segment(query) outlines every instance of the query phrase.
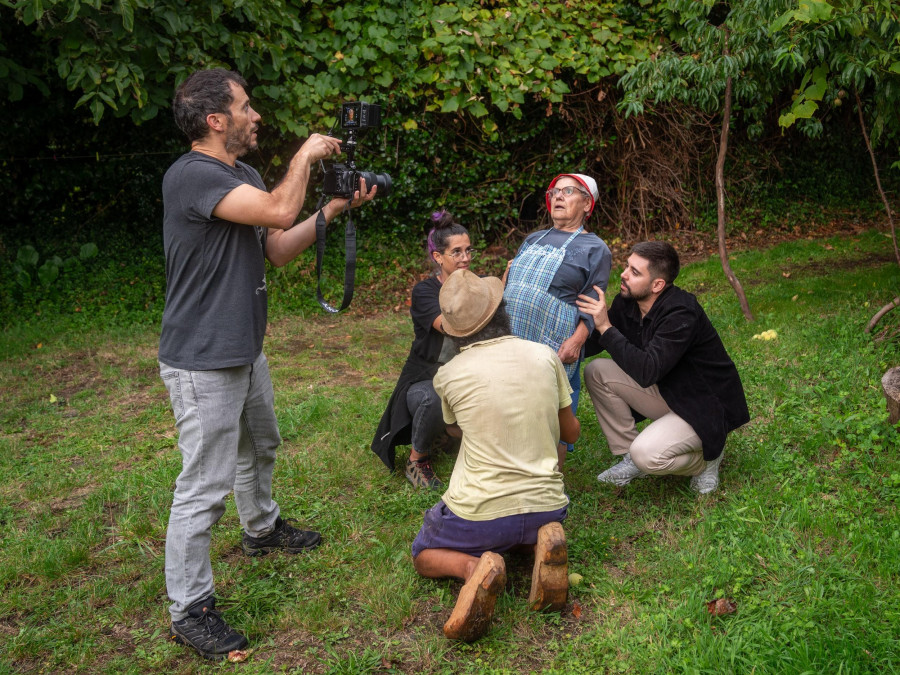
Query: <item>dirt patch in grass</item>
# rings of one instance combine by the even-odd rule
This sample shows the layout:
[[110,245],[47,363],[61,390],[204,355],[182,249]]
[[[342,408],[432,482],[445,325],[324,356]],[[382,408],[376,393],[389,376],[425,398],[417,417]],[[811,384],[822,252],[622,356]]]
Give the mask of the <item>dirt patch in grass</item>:
[[[109,386],[119,381],[156,377],[155,353],[151,353],[149,348],[132,348],[138,350],[138,359],[133,355],[107,349],[98,351],[90,350],[81,350],[68,353],[65,357],[62,365],[36,363],[28,373],[12,379],[7,385],[0,389],[4,394],[25,390],[27,383],[39,379],[44,381],[42,388],[53,392],[60,401],[70,399],[85,391],[91,391],[102,396]],[[105,375],[102,371],[106,368],[112,368],[120,371],[115,376]],[[149,360],[151,364],[141,365],[143,359]]]
[[50,388],[59,401],[63,404],[75,396],[88,390],[102,396],[105,381],[98,371],[91,355],[84,352],[70,354],[67,365],[48,371],[42,372],[42,379],[46,382],[45,386]]
[[[281,342],[273,339],[274,344],[270,350],[270,366],[279,388],[297,389],[313,385],[338,388],[353,387],[369,387],[366,374],[346,362],[348,356],[377,352],[383,349],[384,343],[379,341],[379,336],[389,336],[388,332],[383,329],[363,332],[363,341],[357,341],[354,336],[347,333],[347,327],[329,323],[327,327],[333,330],[335,334],[325,333],[313,338],[308,335],[284,338]],[[295,369],[300,366],[303,373],[285,373],[284,370]],[[317,373],[318,380],[312,381],[310,373]],[[281,321],[282,329],[288,327],[286,321]]]
[[277,390],[296,392],[306,389],[332,388],[339,390],[349,386],[366,388],[376,391],[380,391],[379,387],[367,381],[367,377],[364,373],[349,366],[337,359],[323,359],[322,363],[307,363],[306,365],[317,371],[321,370],[320,366],[327,369],[329,375],[318,380],[314,380],[307,374],[285,374],[273,369],[273,378]]
[[657,532],[665,533],[667,529],[664,522],[658,521],[648,524],[644,529],[620,540],[610,536],[610,560],[603,563],[603,567],[611,578],[621,582],[627,577],[641,574],[643,569],[636,564],[636,551],[643,548],[642,544],[643,540]]
[[272,635],[273,645],[272,649],[274,653],[270,655],[267,648],[263,657],[272,657],[272,671],[276,672],[282,669],[293,669],[297,672],[308,673],[326,672],[324,666],[315,656],[311,656],[309,652],[316,651],[325,654],[323,647],[324,643],[319,637],[309,631],[299,630],[290,630],[288,631],[279,631]]
[[[399,337],[396,332],[380,328],[367,329],[358,345],[369,351],[378,351],[383,350],[385,344],[397,342]],[[402,335],[404,348],[408,339],[409,344],[412,342],[412,332],[407,335]]]
[[7,638],[11,638],[19,634],[19,627],[7,619],[0,619],[0,636],[6,636]]
[[[396,341],[397,335],[391,329],[384,327],[375,315],[367,314],[353,315],[364,310],[352,306],[336,322],[333,317],[327,316],[300,318],[285,318],[271,324],[267,335],[268,343],[293,354],[297,354],[308,351],[325,352],[369,351],[382,349],[385,343]],[[354,323],[348,324],[345,316],[353,316]]]
[[74,489],[69,495],[63,498],[54,499],[50,503],[50,511],[53,513],[60,513],[77,509],[81,507],[89,496],[99,487],[95,484],[89,484]]
[[316,360],[324,363],[324,371],[328,377],[320,384],[341,388],[348,386],[355,386],[365,381],[365,374],[347,364],[344,359],[347,351],[349,339],[340,338],[340,339],[327,342],[319,347],[316,353]]
[[811,276],[823,276],[836,271],[879,266],[895,261],[893,254],[889,251],[875,254],[866,254],[858,258],[843,257],[833,260],[826,261],[820,260],[793,261],[789,264],[781,265],[782,274],[792,277],[799,272]]
[[[21,435],[26,445],[44,447],[65,443],[68,438],[78,433],[79,420],[86,420],[94,415],[110,415],[121,421],[128,421],[144,415],[147,410],[165,400],[165,393],[158,378],[154,360],[141,365],[133,356],[104,351],[79,350],[66,355],[53,363],[36,363],[29,373],[5,378],[0,393],[11,405],[11,409],[20,411],[17,419],[10,417],[3,421]],[[129,442],[138,442],[148,434],[159,435],[161,429],[134,425],[134,435],[129,436]],[[47,414],[60,419],[58,424],[47,426]],[[139,356],[138,361],[151,357],[146,353]]]
[[[150,408],[162,402],[168,403],[168,396],[160,382],[159,387],[152,385],[142,386],[110,401],[111,405],[117,410],[122,420],[129,420],[142,415]],[[136,441],[148,435],[148,428],[140,427],[134,430],[138,433]]]

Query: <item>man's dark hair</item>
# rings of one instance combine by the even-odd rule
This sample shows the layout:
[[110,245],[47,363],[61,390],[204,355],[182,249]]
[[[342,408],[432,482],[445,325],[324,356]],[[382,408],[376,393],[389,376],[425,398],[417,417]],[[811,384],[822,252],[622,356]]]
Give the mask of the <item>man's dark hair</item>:
[[234,100],[230,86],[232,82],[246,90],[247,82],[238,73],[222,68],[195,71],[177,88],[173,103],[173,111],[176,124],[191,142],[203,139],[208,135],[209,129],[206,119],[208,115],[216,113],[230,115],[229,109]]
[[638,243],[632,248],[631,253],[648,260],[648,269],[652,279],[661,278],[669,285],[673,283],[680,271],[680,263],[678,255],[673,246],[667,242],[659,241],[647,241]]
[[498,338],[510,335],[511,331],[509,319],[506,309],[505,299],[501,301],[491,320],[479,331],[472,335],[464,337],[451,336],[453,342],[459,350],[474,343]]

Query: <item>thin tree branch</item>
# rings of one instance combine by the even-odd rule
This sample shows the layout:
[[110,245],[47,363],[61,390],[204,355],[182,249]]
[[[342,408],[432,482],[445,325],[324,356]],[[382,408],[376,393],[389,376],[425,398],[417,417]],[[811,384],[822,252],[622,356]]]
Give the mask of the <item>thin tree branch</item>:
[[[726,243],[725,220],[725,196],[724,167],[727,151],[732,103],[732,77],[727,77],[726,84],[722,128],[715,170],[715,182],[717,198],[717,229],[719,254],[723,270],[738,298],[745,317],[748,321],[754,321],[754,317],[750,309],[745,293],[739,280],[730,267]],[[724,54],[728,56],[728,29],[723,29],[725,39]]]
[[900,305],[900,296],[896,297],[890,302],[885,305],[871,318],[864,331],[867,334],[871,332],[883,316]]
[[[862,105],[858,91],[855,87],[854,90],[861,129],[872,163],[877,188],[884,205],[891,230],[893,248],[898,265],[900,265],[900,249],[898,249],[896,231],[891,209],[888,201],[882,187],[880,179],[880,174],[864,120]],[[881,318],[877,314],[876,318]],[[868,328],[865,332],[869,332]]]

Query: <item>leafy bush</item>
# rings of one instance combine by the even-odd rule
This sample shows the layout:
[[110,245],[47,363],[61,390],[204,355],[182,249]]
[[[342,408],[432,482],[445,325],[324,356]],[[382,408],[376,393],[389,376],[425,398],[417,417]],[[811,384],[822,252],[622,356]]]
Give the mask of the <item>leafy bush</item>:
[[70,256],[64,262],[60,257],[55,255],[45,260],[43,264],[38,266],[40,257],[37,251],[33,246],[27,245],[19,249],[13,271],[16,284],[24,291],[28,291],[37,279],[46,288],[51,286],[59,277],[62,269],[70,270],[95,257],[98,251],[97,246],[92,243],[81,245],[78,257]]
[[[655,110],[655,114],[625,120],[616,78],[638,64],[659,64],[659,46],[684,31],[667,3],[653,1],[535,5],[528,0],[448,3],[368,2],[356,5],[296,1],[186,4],[172,0],[112,3],[72,3],[59,0],[12,0],[0,4],[0,89],[10,100],[0,108],[0,189],[8,225],[0,233],[0,257],[13,263],[21,246],[32,245],[41,252],[46,277],[79,245],[95,241],[103,260],[138,264],[146,256],[161,264],[161,176],[186,146],[166,112],[175,85],[193,69],[218,65],[236,68],[247,76],[264,122],[258,153],[247,158],[273,186],[306,132],[328,130],[341,100],[363,97],[385,106],[384,126],[364,139],[358,157],[360,168],[392,174],[395,194],[365,207],[361,241],[375,233],[417,246],[428,214],[437,207],[449,208],[482,241],[513,250],[525,232],[546,221],[542,194],[550,178],[565,170],[595,174],[602,195],[592,226],[608,238],[631,239],[669,228],[708,224],[711,205],[710,120],[687,106]],[[866,201],[869,171],[857,158],[851,105],[822,119],[824,133],[817,143],[796,140],[797,132],[734,145],[729,197],[738,209],[732,219],[735,228],[775,227],[806,217],[826,218],[818,205],[839,209]],[[754,108],[753,122],[735,119],[735,135],[764,132],[777,123]],[[703,13],[702,3],[680,3],[682,10]],[[309,190],[307,214],[317,200]]]

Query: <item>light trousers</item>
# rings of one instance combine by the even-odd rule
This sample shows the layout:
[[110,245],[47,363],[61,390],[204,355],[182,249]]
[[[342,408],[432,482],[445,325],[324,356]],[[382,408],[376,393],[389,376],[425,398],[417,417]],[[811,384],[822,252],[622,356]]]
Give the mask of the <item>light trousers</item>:
[[[657,385],[643,388],[611,359],[597,358],[588,363],[584,370],[585,385],[589,391],[598,421],[607,439],[611,451],[615,456],[630,453],[631,459],[640,470],[647,474],[692,476],[700,473],[707,466],[703,457],[701,440],[687,422],[672,412],[660,394]],[[653,421],[638,434],[632,410]]]
[[185,618],[191,605],[212,595],[214,590],[210,554],[211,528],[224,514],[226,497],[233,490],[241,525],[250,536],[263,536],[273,529],[280,510],[271,495],[272,478],[277,449],[281,441],[274,410],[274,395],[265,355],[261,353],[251,365],[207,371],[180,370],[160,362],[160,373],[169,393],[179,435],[178,445],[182,456],[182,470],[177,479],[167,532],[165,562],[167,592],[172,603],[170,610],[173,622]]

